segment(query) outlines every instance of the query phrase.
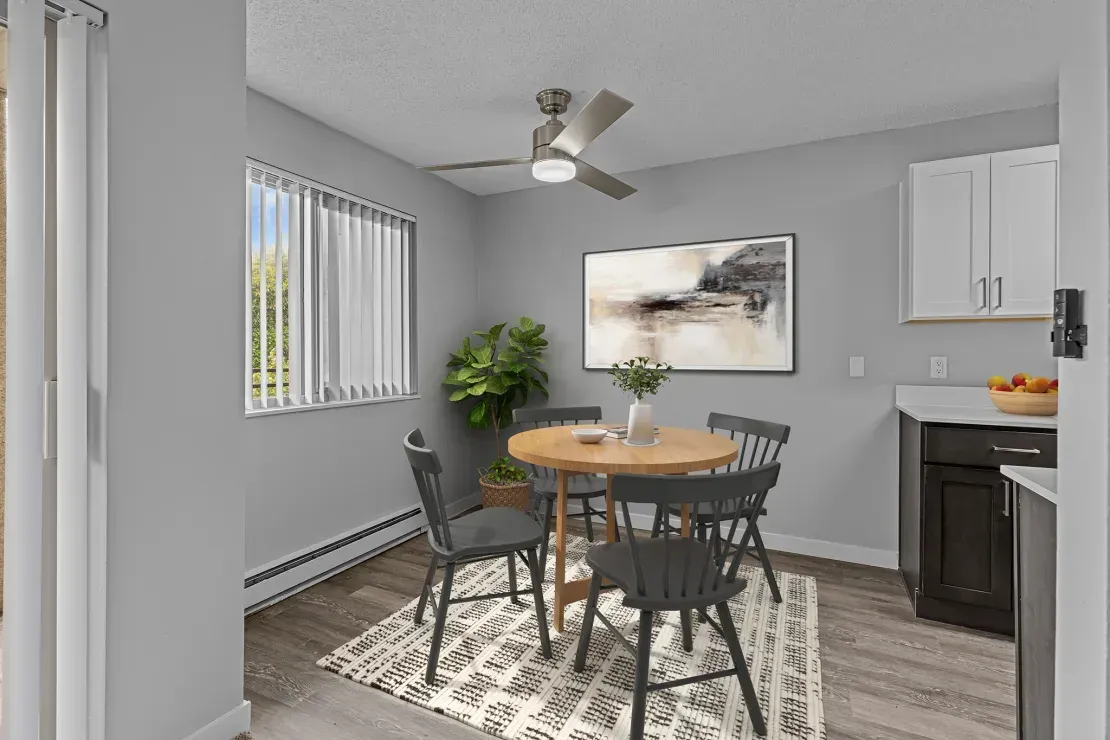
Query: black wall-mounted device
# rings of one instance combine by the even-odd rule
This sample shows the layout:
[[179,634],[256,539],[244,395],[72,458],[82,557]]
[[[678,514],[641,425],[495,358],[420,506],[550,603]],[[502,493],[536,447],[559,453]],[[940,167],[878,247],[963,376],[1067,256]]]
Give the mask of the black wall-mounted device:
[[1080,324],[1080,290],[1072,288],[1054,290],[1053,330],[1050,335],[1053,346],[1053,357],[1082,358],[1082,348],[1087,342],[1087,326]]

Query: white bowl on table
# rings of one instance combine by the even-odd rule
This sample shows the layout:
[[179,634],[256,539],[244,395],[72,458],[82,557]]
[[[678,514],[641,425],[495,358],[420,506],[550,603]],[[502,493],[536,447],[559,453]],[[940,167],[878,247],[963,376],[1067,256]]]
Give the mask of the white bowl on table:
[[608,433],[606,429],[598,428],[580,428],[571,430],[572,436],[579,442],[585,444],[596,444],[605,438]]

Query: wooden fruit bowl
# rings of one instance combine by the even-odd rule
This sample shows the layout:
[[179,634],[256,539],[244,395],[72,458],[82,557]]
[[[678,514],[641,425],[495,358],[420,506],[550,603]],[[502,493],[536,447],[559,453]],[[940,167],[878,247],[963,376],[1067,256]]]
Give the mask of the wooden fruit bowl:
[[992,401],[999,410],[1005,413],[1011,414],[1041,416],[1048,416],[1057,415],[1059,394],[996,391],[992,390],[988,393]]

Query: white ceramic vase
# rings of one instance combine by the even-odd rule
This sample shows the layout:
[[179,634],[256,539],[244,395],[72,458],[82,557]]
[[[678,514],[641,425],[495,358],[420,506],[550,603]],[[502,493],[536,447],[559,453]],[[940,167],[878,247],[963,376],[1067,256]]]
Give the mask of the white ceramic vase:
[[652,414],[652,406],[637,400],[630,408],[629,415],[627,440],[630,445],[650,445],[654,443],[654,428]]

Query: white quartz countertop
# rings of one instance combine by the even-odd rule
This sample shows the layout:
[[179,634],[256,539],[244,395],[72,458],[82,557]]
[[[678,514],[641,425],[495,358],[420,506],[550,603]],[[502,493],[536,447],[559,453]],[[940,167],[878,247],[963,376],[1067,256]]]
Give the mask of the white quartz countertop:
[[945,386],[906,386],[898,385],[896,389],[895,407],[920,422],[1050,429],[1057,429],[1057,417],[1006,414],[998,410],[990,400],[988,388]]
[[1023,487],[1038,494],[1055,505],[1058,501],[1057,486],[1057,470],[1053,468],[1046,468],[1023,466],[1014,466],[1004,465],[999,469],[1003,475]]

